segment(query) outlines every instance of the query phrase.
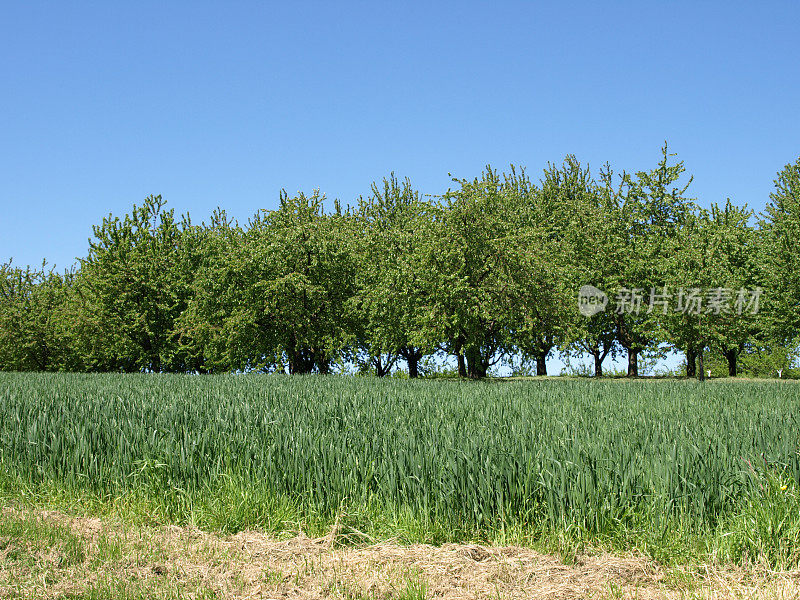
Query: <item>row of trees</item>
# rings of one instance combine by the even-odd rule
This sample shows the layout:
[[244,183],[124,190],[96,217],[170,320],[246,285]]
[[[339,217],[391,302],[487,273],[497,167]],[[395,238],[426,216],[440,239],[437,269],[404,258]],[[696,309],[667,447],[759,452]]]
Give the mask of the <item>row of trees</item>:
[[[571,155],[561,165],[548,165],[538,182],[514,166],[505,174],[488,167],[477,178],[454,180],[454,187],[442,196],[424,197],[408,181],[388,176],[352,207],[324,210],[322,194],[281,195],[279,209],[259,212],[243,227],[219,210],[200,225],[167,209],[160,196],[150,197],[122,219],[110,216],[94,228],[87,256],[70,272],[16,267],[9,262],[0,267],[0,370],[221,372],[251,370],[325,373],[355,366],[383,376],[404,365],[412,378],[421,374],[430,355],[450,356],[460,375],[479,379],[500,363],[529,364],[536,374],[546,374],[546,359],[554,353],[591,356],[598,376],[606,358],[626,354],[629,375],[637,376],[640,360],[672,349],[686,354],[686,375],[695,375],[697,359],[712,351],[723,358],[733,376],[741,355],[796,347],[800,323],[800,282],[795,245],[800,238],[800,159],[780,171],[764,215],[730,203],[701,208],[687,194],[690,179],[665,145],[659,163],[650,171],[616,174],[606,165],[596,177]],[[611,300],[605,310],[588,317],[578,311],[577,292],[586,283],[604,291]],[[759,311],[734,309],[736,293],[762,289]],[[717,302],[692,311],[675,305],[697,296],[716,289]],[[634,311],[641,296],[648,305]],[[720,295],[731,302],[720,309]]]

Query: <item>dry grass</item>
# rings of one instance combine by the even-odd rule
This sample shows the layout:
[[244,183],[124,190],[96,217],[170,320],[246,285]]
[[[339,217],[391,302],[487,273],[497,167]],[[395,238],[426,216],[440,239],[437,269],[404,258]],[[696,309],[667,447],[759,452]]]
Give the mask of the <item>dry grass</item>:
[[320,598],[421,600],[425,598],[571,599],[576,598],[770,598],[800,598],[800,572],[776,572],[707,566],[666,570],[641,556],[581,555],[572,565],[525,548],[449,544],[439,547],[424,545],[403,546],[387,543],[359,546],[348,545],[333,536],[317,539],[301,536],[280,540],[253,531],[226,537],[174,526],[158,528],[128,527],[121,523],[74,517],[58,512],[4,509],[0,517],[7,526],[0,530],[0,598],[210,598],[237,599]]

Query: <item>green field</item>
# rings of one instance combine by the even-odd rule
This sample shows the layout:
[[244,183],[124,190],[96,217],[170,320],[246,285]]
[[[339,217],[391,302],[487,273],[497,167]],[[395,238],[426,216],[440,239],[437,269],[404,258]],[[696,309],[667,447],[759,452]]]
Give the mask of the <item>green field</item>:
[[800,559],[800,385],[776,382],[615,381],[553,380],[474,382],[270,375],[227,376],[0,374],[0,485],[5,501],[66,506],[85,511],[110,511],[148,522],[190,524],[225,533],[256,527],[270,532],[339,530],[352,538],[439,542],[476,540],[567,548],[588,546],[641,551],[665,561],[705,558],[735,562],[759,560],[771,565],[796,566]]

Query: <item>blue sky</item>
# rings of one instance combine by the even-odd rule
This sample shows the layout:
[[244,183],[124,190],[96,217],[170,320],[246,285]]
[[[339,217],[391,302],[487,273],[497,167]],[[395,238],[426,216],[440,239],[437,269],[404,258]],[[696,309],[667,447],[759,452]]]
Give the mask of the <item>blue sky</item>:
[[704,204],[729,198],[761,210],[777,170],[800,155],[800,55],[796,35],[800,6],[793,2],[738,3],[734,2],[487,3],[281,2],[138,2],[134,3],[4,2],[0,27],[0,198],[0,261],[13,256],[17,264],[38,263],[44,257],[64,268],[85,253],[92,226],[110,212],[121,215],[148,194],[162,194],[177,212],[189,212],[199,222],[218,205],[244,221],[258,209],[275,207],[279,190],[319,189],[348,203],[390,171],[410,177],[423,192],[440,193],[448,187],[449,176],[475,176],[484,165],[523,164],[533,174],[570,152],[597,168],[608,159],[618,170],[651,168],[665,139],[696,177],[691,191]]

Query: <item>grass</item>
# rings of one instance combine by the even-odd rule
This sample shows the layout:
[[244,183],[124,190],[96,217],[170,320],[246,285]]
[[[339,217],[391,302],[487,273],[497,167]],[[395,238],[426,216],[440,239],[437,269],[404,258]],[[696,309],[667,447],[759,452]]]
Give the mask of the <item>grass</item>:
[[114,518],[81,518],[58,512],[19,507],[0,511],[0,598],[40,599],[175,600],[294,597],[299,598],[329,597],[340,600],[417,600],[464,597],[497,598],[525,597],[662,598],[771,599],[799,597],[800,571],[781,573],[760,569],[725,568],[714,564],[664,568],[643,557],[585,553],[571,566],[549,556],[521,547],[496,548],[473,545],[405,546],[384,542],[376,545],[338,546],[329,540],[298,537],[282,541],[257,532],[244,532],[233,537],[204,533],[192,528],[132,526]]
[[123,530],[111,536],[107,532],[95,533],[78,531],[67,522],[59,522],[64,516],[24,508],[12,509],[5,508],[0,514],[0,598],[45,598],[121,600],[170,600],[218,598],[218,592],[199,581],[183,581],[170,578],[142,577],[141,573],[151,571],[151,565],[159,565],[166,559],[164,549],[159,542],[151,536],[130,536]]
[[0,518],[0,552],[5,560],[35,571],[43,569],[47,566],[68,567],[83,562],[85,555],[82,540],[67,528],[49,523],[37,518],[29,519],[3,514]]
[[[326,567],[328,574],[315,572],[316,567],[323,571],[320,557],[315,568],[299,567],[291,578],[267,564],[251,573],[248,580],[239,581],[237,574],[260,558],[258,553],[242,553],[230,548],[230,543],[216,538],[204,538],[198,541],[192,532],[183,530],[120,527],[120,523],[112,521],[101,526],[93,519],[70,518],[62,513],[44,512],[24,508],[5,509],[0,514],[0,598],[59,598],[77,600],[198,600],[238,596],[246,590],[282,590],[285,581],[308,588],[312,585],[335,597],[346,599],[424,600],[427,596],[427,584],[417,571],[395,574],[389,587],[378,594],[374,588],[366,589],[361,581],[350,572],[336,572],[341,568],[334,557],[325,557],[334,568]],[[215,577],[208,574],[223,571]]]
[[196,594],[182,593],[179,589],[165,590],[155,590],[140,582],[127,582],[110,579],[95,583],[80,591],[63,595],[64,600],[212,600],[220,597],[206,590],[202,590]]
[[0,374],[0,495],[38,506],[53,505],[92,514],[113,514],[139,524],[188,524],[227,534],[254,527],[279,535],[324,535],[335,527],[336,539],[351,543],[391,538],[404,542],[472,541],[532,545],[568,558],[587,548],[640,551],[668,564],[707,559],[738,563],[759,562],[778,568],[797,566],[800,525],[800,386],[768,382],[744,382],[539,380],[499,383],[387,380],[333,377],[124,375]]

